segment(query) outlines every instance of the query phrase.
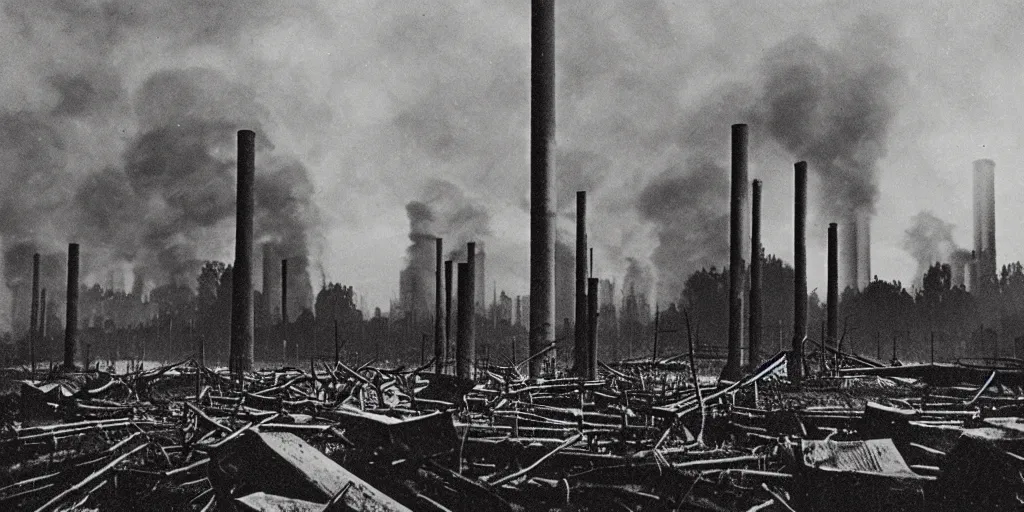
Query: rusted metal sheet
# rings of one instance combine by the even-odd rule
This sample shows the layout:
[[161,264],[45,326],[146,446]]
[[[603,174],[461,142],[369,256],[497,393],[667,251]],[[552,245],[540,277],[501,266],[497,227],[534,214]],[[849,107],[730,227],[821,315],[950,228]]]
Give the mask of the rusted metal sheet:
[[326,506],[325,504],[273,495],[262,492],[257,492],[234,499],[239,509],[246,511],[259,512],[324,512]]
[[890,438],[872,440],[839,442],[835,441],[802,440],[800,446],[799,465],[797,469],[798,509],[811,511],[840,510],[858,511],[875,510],[923,510],[926,504],[926,497],[935,478],[918,474],[911,470]]

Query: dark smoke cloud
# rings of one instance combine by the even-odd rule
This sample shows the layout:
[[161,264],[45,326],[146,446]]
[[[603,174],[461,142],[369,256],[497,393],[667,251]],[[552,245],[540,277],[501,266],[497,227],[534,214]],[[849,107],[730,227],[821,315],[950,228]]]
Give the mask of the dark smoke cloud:
[[[279,255],[289,259],[289,284],[288,288],[289,310],[298,313],[304,308],[311,308],[315,300],[311,281],[313,257],[310,251],[315,238],[322,228],[321,214],[313,197],[315,191],[308,169],[298,160],[291,156],[267,155],[263,161],[257,161],[257,177],[255,185],[256,213],[255,224],[257,237],[260,242],[274,245]],[[321,284],[327,280],[321,276]]]
[[[210,244],[221,233],[230,233],[234,221],[237,129],[250,128],[257,130],[256,235],[258,243],[273,243],[281,257],[291,259],[289,271],[297,287],[294,296],[296,311],[311,304],[312,292],[309,280],[308,232],[317,228],[318,214],[312,200],[313,190],[306,167],[294,158],[273,153],[273,146],[261,128],[268,114],[247,88],[210,69],[191,69],[156,72],[139,90],[135,110],[144,129],[125,153],[125,173],[130,191],[115,180],[94,180],[92,186],[111,185],[108,190],[91,190],[89,196],[81,197],[82,212],[96,212],[91,200],[100,195],[121,198],[121,212],[100,211],[96,217],[85,216],[86,225],[98,223],[97,235],[111,233],[108,220],[113,212],[120,224],[113,232],[128,235],[111,248],[157,284],[169,280],[191,285],[202,261],[227,250],[222,243]],[[92,242],[103,246],[101,238]]]
[[65,185],[62,180],[70,180],[71,176],[66,170],[68,145],[54,121],[45,114],[21,111],[0,113],[0,161],[4,174],[4,179],[0,181],[0,232],[7,243],[21,241],[52,228],[48,221],[53,212],[63,210],[67,198]]
[[59,101],[52,111],[53,115],[73,117],[95,114],[101,114],[112,107],[116,101],[123,97],[124,93],[119,76],[109,70],[95,69],[78,74],[56,74],[48,78],[49,84],[56,89],[60,97]]
[[[418,307],[425,311],[432,311],[434,297],[433,293],[436,251],[436,238],[443,238],[448,259],[455,261],[465,261],[468,242],[477,242],[477,252],[482,252],[485,239],[491,235],[490,215],[482,204],[467,196],[463,190],[453,183],[442,180],[430,180],[422,192],[423,201],[411,201],[405,206],[410,226],[409,238],[411,242],[406,251],[406,266],[402,274],[413,303],[412,307]],[[482,274],[481,269],[483,263],[478,257],[477,262],[478,275]],[[477,290],[483,290],[487,283],[476,282]]]
[[[678,126],[675,137],[687,159],[681,168],[673,165],[659,174],[638,194],[635,205],[642,218],[654,222],[658,243],[651,257],[658,271],[659,293],[664,301],[677,297],[687,276],[702,267],[723,266],[727,262],[729,221],[728,121],[749,123],[750,127],[752,167],[764,178],[789,179],[789,175],[777,172],[781,167],[758,169],[758,158],[773,142],[789,154],[792,160],[808,160],[811,169],[819,176],[818,210],[830,218],[848,219],[859,210],[873,211],[878,195],[878,161],[884,156],[889,127],[896,112],[892,92],[902,76],[885,49],[894,44],[890,28],[884,20],[872,18],[855,23],[841,39],[828,46],[804,35],[792,37],[770,49],[760,64],[761,76],[754,75],[752,81],[728,84],[708,96],[697,110],[686,117],[694,125]],[[869,34],[874,42],[863,41]]]
[[[813,196],[819,206],[845,211],[872,205],[878,195],[877,162],[885,152],[900,76],[894,35],[900,28],[878,17],[852,22],[858,10],[847,8],[825,30],[737,4],[685,6],[674,1],[561,1],[557,11],[557,207],[561,229],[570,227],[576,190],[588,190],[590,237],[599,271],[615,274],[626,266],[625,257],[649,259],[656,269],[659,301],[676,299],[686,275],[704,266],[725,264],[727,233],[723,207],[728,204],[727,173],[706,186],[705,201],[659,196],[648,188],[698,174],[698,167],[728,168],[728,125],[743,122],[751,124],[751,177],[786,179],[794,161],[805,158],[826,185]],[[495,229],[504,236],[490,246],[518,252],[504,278],[525,292],[528,259],[526,229],[518,229],[509,241],[504,223],[521,225],[528,209],[529,5],[522,2],[506,2],[456,15],[449,4],[427,1],[406,8],[389,7],[378,13],[384,23],[373,35],[376,47],[358,63],[379,63],[371,75],[385,80],[387,90],[376,100],[390,109],[373,141],[384,140],[403,150],[382,159],[387,187],[409,187],[399,196],[423,200],[418,191],[426,176],[441,176],[479,198],[496,220]],[[683,222],[663,212],[674,209],[687,219],[713,215],[697,224],[692,235]],[[765,221],[778,221],[784,208],[768,205]],[[394,76],[398,67],[411,74],[406,82]],[[651,197],[681,205],[644,204]],[[791,72],[795,75],[780,90],[779,81]],[[766,154],[778,165],[760,167]],[[410,186],[399,183],[407,176],[415,176]]]
[[821,177],[821,192],[818,196],[821,211],[841,219],[850,219],[858,210],[873,212],[878,195],[878,161],[885,155],[888,131],[896,112],[894,94],[902,79],[902,71],[890,60],[892,49],[897,46],[890,22],[883,18],[865,18],[851,28],[841,40],[828,47],[807,36],[795,36],[770,51],[762,64],[765,79],[762,95],[756,105],[753,117],[757,126],[798,159],[808,161],[810,169]]
[[414,201],[407,204],[406,209],[410,224],[409,238],[411,243],[407,250],[406,254],[408,265],[403,271],[400,282],[404,281],[411,296],[407,298],[415,303],[410,306],[423,311],[429,311],[433,306],[434,295],[427,291],[432,289],[436,264],[436,237],[434,227],[434,215],[430,206],[422,202]]
[[[137,94],[135,111],[144,130],[132,141],[124,155],[124,170],[110,168],[88,177],[76,195],[88,246],[107,249],[111,257],[132,264],[137,271],[156,284],[172,281],[191,285],[203,260],[229,251],[230,239],[217,237],[231,232],[235,212],[236,132],[242,128],[255,128],[259,134],[256,182],[256,234],[258,242],[276,244],[278,253],[295,261],[290,270],[299,282],[308,281],[308,232],[316,227],[318,216],[312,200],[313,189],[306,168],[293,158],[272,154],[273,147],[260,127],[267,114],[246,88],[209,69],[161,71],[148,78]],[[311,290],[300,290],[299,304],[309,304]]]
[[[60,243],[55,241],[63,232],[61,219],[67,212],[68,189],[66,183],[73,182],[73,177],[65,170],[68,145],[55,122],[47,114],[21,111],[0,113],[0,166],[4,171],[4,178],[0,183],[0,234],[3,253],[3,287],[0,287],[0,331],[15,328],[22,332],[27,324],[28,294],[15,295],[15,291],[30,290],[32,255],[37,252],[47,254],[60,249]],[[63,281],[62,272],[48,264],[42,269],[41,276],[43,283],[55,284]]]
[[627,267],[623,282],[622,292],[627,296],[631,294],[635,296],[639,299],[642,298],[649,304],[651,298],[655,291],[654,287],[655,282],[652,270],[636,258],[627,258]]
[[445,180],[431,179],[426,183],[422,195],[422,204],[427,205],[433,216],[433,236],[442,237],[450,259],[456,260],[465,258],[465,247],[468,242],[480,242],[491,236],[491,217],[485,205],[477,199],[469,196],[463,189],[454,183]]
[[69,29],[80,43],[99,48],[110,48],[130,42],[135,36],[160,34],[170,38],[173,44],[234,46],[236,38],[250,30],[258,29],[281,18],[297,18],[307,24],[308,29],[316,31],[328,30],[319,2],[304,0],[283,3],[270,0],[252,0],[245,2],[226,0],[180,0],[173,2],[157,0],[105,0],[101,2],[79,2],[71,0],[44,0],[33,2],[10,0],[4,4],[4,12],[19,22],[25,31],[39,30],[39,22],[46,21],[59,27]]
[[[637,201],[637,207],[644,219],[653,222],[657,227],[656,233],[659,243],[651,259],[658,270],[658,289],[663,292],[662,297],[677,298],[686,279],[694,270],[719,265],[728,258],[729,213],[727,200],[730,188],[727,170],[705,160],[684,168],[674,167],[666,170],[641,191]],[[628,275],[638,276],[638,261],[630,257]],[[627,293],[631,281],[625,281],[623,290]]]
[[953,263],[961,266],[970,259],[970,252],[960,248],[954,240],[953,233],[956,226],[937,217],[931,211],[922,211],[911,218],[911,227],[906,230],[903,242],[903,247],[914,259],[917,263],[917,270],[914,282],[920,284],[929,267],[937,263]]
[[[124,271],[133,274],[137,283],[127,282],[137,293],[171,281],[193,286],[200,263],[207,259],[230,259],[234,209],[235,131],[241,128],[255,129],[259,135],[257,162],[257,240],[279,244],[281,252],[295,259],[296,282],[308,281],[309,244],[320,223],[309,172],[301,161],[274,149],[271,141],[276,123],[256,92],[226,72],[183,57],[200,47],[234,57],[240,67],[259,62],[248,46],[247,31],[269,26],[277,16],[308,21],[311,33],[326,34],[328,25],[318,3],[195,1],[176,2],[111,0],[97,3],[46,0],[38,2],[4,2],[4,29],[14,37],[10,49],[24,52],[3,91],[9,101],[13,90],[23,99],[6,103],[24,105],[23,110],[0,110],[0,162],[6,171],[0,204],[5,293],[23,286],[33,251],[44,253],[44,261],[63,259],[68,241],[81,243],[84,281],[124,282]],[[0,330],[8,327],[11,296],[0,293]],[[43,279],[52,286],[63,281],[63,269],[45,267]],[[309,283],[301,287],[296,299],[312,302]]]

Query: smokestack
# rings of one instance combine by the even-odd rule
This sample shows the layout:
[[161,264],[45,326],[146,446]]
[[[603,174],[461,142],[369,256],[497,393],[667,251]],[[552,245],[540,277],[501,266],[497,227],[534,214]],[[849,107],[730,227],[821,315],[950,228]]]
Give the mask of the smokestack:
[[856,240],[857,284],[859,290],[864,290],[870,283],[872,278],[871,271],[870,240],[870,230],[871,214],[866,210],[859,210],[856,217],[857,227],[856,231],[857,235]]
[[33,256],[32,287],[31,294],[32,292],[29,330],[29,340],[30,366],[34,379],[34,374],[36,367],[35,349],[37,340],[39,309],[40,254],[36,252]]
[[965,290],[968,292],[972,292],[976,290],[977,283],[975,279],[977,272],[977,268],[976,251],[972,251],[969,260],[964,266],[964,276]]
[[465,343],[459,338],[458,343],[462,344],[463,348],[456,351],[461,350],[459,357],[463,360],[465,365],[468,360],[467,372],[472,379],[475,360],[476,309],[475,301],[476,295],[476,243],[470,241],[467,245],[467,285],[468,295],[466,317],[468,319],[467,330],[467,335]]
[[827,254],[827,333],[825,342],[835,347],[838,342],[838,303],[839,299],[838,282],[838,236],[836,223],[830,223],[828,229]]
[[997,272],[996,261],[994,178],[994,161],[987,159],[980,159],[973,162],[974,169],[973,180],[974,245],[976,263],[972,277],[974,281],[973,289],[981,289],[981,285],[992,282],[995,278]]
[[288,304],[288,259],[282,259],[280,264],[281,272],[281,316],[282,322],[281,326],[282,346],[282,361],[288,361],[289,357],[288,325],[289,325]]
[[68,260],[65,337],[64,350],[64,368],[72,371],[75,367],[74,362],[76,349],[78,318],[79,272],[79,244],[71,243],[68,250]]
[[42,288],[40,296],[40,318],[38,330],[39,334],[39,339],[45,341],[47,334],[47,324],[46,320],[47,308],[47,297],[46,299],[47,292],[46,288]]
[[802,161],[795,164],[794,256],[795,274],[794,285],[794,331],[792,343],[792,350],[788,362],[788,375],[793,382],[798,383],[803,379],[803,342],[806,336],[807,326],[807,276],[806,253],[806,221],[807,199],[807,163]]
[[732,149],[730,254],[729,327],[728,350],[727,362],[722,374],[723,378],[730,380],[739,379],[741,375],[743,330],[743,305],[746,271],[743,258],[747,241],[744,235],[744,225],[746,217],[747,199],[747,124],[733,124],[732,129]]
[[442,238],[436,238],[436,245],[435,291],[435,338],[434,343],[435,373],[440,374],[443,369],[445,353],[445,329],[444,302],[443,304],[444,293],[442,280],[444,272],[443,249],[443,242]]
[[587,278],[588,291],[586,296],[587,302],[587,316],[586,320],[587,326],[586,333],[587,337],[586,356],[586,378],[592,380],[597,378],[598,331],[597,327],[598,323],[599,305],[598,296],[599,278]]
[[233,268],[233,282],[230,357],[230,370],[237,380],[241,382],[241,373],[252,370],[254,355],[253,339],[254,335],[254,325],[252,269],[254,209],[255,153],[255,133],[250,130],[239,130],[237,134],[238,155],[237,170],[237,192],[236,237],[235,260]]
[[[529,356],[533,356],[555,341],[555,296],[554,283],[555,261],[555,141],[555,0],[532,0],[531,47],[531,134],[530,138],[531,192],[530,336],[529,345]],[[531,359],[529,366],[529,378],[542,378],[545,362],[555,358],[553,350],[544,356]]]
[[473,361],[475,357],[474,334],[473,324],[474,278],[471,263],[458,263],[458,294],[456,356],[456,374],[459,378],[472,379]]
[[751,370],[755,369],[761,362],[760,350],[762,334],[762,273],[761,220],[761,200],[762,184],[760,180],[754,180],[752,186],[752,205],[750,279],[749,332],[748,365]]
[[577,191],[576,218],[576,263],[575,272],[576,276],[575,319],[575,334],[574,367],[576,376],[582,376],[589,371],[588,340],[587,329],[589,328],[588,317],[587,280],[587,246],[586,223],[586,191]]
[[486,258],[486,250],[483,241],[477,243],[477,251],[474,257],[473,263],[474,271],[474,283],[480,283],[480,287],[475,287],[475,306],[484,315],[486,315],[486,298],[485,294],[486,282],[485,264]]
[[454,337],[451,322],[452,311],[453,275],[453,261],[449,260],[444,262],[445,282],[444,288],[445,292],[445,329],[446,337],[444,351],[444,364],[446,367],[448,358],[450,357],[452,340]]
[[281,312],[283,325],[287,325],[289,321],[287,304],[288,294],[288,259],[282,259],[280,263],[281,273],[280,271],[281,279]]
[[843,219],[843,226],[841,232],[837,235],[841,237],[841,248],[840,255],[842,259],[842,264],[839,268],[839,275],[838,279],[839,285],[844,291],[846,288],[859,289],[858,262],[858,227],[855,214]]
[[470,302],[470,309],[471,313],[470,317],[473,321],[472,327],[475,334],[475,316],[476,300],[477,294],[475,285],[477,275],[476,271],[477,259],[476,242],[469,242],[467,245],[467,263],[469,271],[472,272],[472,280],[469,282],[473,285],[472,296],[472,300]]

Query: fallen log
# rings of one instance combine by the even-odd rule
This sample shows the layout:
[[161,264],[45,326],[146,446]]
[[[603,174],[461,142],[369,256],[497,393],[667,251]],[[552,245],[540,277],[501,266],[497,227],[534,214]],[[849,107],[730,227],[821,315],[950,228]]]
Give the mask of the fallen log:
[[542,464],[547,459],[581,440],[584,434],[578,434],[568,439],[553,450],[533,463],[529,466],[521,470],[489,483],[490,487],[496,487],[510,481],[528,474]]
[[81,490],[132,455],[146,447],[149,443],[145,443],[136,447],[124,454],[116,458],[102,468],[94,472],[79,482],[59,494],[35,510],[35,512],[43,512],[58,504],[72,494]]
[[325,504],[347,485],[351,486],[342,499],[345,505],[354,510],[364,510],[398,512],[410,510],[356,476],[293,434],[280,432],[259,432],[248,430],[211,452],[210,479],[222,496],[229,496],[230,489],[237,488],[242,493],[259,492]]

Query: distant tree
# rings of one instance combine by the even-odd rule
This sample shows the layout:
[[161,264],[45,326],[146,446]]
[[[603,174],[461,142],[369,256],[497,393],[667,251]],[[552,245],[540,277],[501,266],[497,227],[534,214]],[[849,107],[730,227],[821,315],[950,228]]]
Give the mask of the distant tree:
[[339,345],[347,349],[354,349],[363,345],[363,313],[356,308],[354,288],[335,283],[327,283],[316,296],[314,307],[317,321],[317,343],[321,355],[333,355],[335,324],[338,328]]
[[727,342],[728,328],[728,300],[729,280],[728,269],[720,273],[714,266],[709,269],[703,269],[692,274],[685,282],[680,303],[687,309],[695,327],[700,325],[700,343],[704,345],[725,346]]
[[[846,300],[841,309],[846,322],[856,327],[857,343],[853,345],[855,351],[873,356],[878,347],[873,342],[877,337],[884,349],[890,348],[893,337],[897,339],[899,347],[898,356],[905,360],[910,355],[919,356],[909,352],[911,339],[920,344],[916,336],[918,323],[914,299],[904,288],[900,281],[890,282],[875,280],[859,292],[845,295]],[[883,349],[882,354],[884,360],[892,352]]]
[[933,297],[939,299],[951,290],[952,286],[952,273],[950,265],[937,262],[929,268],[923,278],[922,294],[926,297]]

